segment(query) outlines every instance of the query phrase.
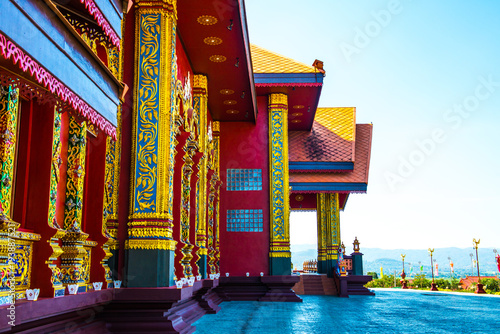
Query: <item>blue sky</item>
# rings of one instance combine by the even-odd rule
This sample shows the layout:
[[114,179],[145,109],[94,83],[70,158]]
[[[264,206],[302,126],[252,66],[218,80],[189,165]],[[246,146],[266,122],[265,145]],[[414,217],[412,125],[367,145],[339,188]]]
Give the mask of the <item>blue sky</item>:
[[[350,196],[346,209],[341,216],[341,235],[346,245],[350,245],[356,235],[364,247],[396,248],[471,247],[473,238],[481,238],[480,247],[500,247],[500,228],[498,208],[500,200],[500,69],[500,3],[496,1],[374,1],[313,0],[308,2],[293,0],[246,0],[246,6],[250,39],[252,43],[308,64],[317,59],[324,61],[326,76],[320,103],[320,107],[353,106],[357,107],[357,123],[374,123],[370,176],[367,194]],[[292,216],[292,243],[315,243],[315,213]]]

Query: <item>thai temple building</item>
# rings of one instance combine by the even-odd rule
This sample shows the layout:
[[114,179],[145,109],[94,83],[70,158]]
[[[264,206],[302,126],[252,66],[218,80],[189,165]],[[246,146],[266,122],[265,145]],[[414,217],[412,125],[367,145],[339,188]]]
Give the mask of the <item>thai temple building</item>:
[[336,295],[361,294],[368,277],[363,275],[361,255],[357,246],[350,257],[342,247],[340,215],[351,193],[366,193],[371,149],[372,124],[356,124],[356,108],[318,108],[325,72],[321,60],[304,64],[250,44],[243,0],[1,0],[0,5],[0,319],[0,332],[65,333],[188,333],[195,330],[191,324],[205,314],[218,312],[220,302],[234,300],[301,301],[292,288],[302,280],[292,273],[289,218],[291,210],[317,210],[318,253],[315,270],[334,285]]

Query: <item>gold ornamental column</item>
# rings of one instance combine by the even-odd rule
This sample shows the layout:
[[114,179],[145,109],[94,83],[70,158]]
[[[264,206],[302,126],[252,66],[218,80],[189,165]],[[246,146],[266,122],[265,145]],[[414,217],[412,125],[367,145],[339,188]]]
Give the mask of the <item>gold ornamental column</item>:
[[89,235],[81,230],[85,173],[86,150],[87,142],[86,138],[87,134],[87,126],[84,120],[80,122],[70,115],[69,117],[68,152],[67,157],[68,161],[67,172],[66,195],[64,222],[65,235],[61,238],[63,254],[61,256],[61,267],[62,283],[66,285],[73,284],[78,284],[78,292],[86,292],[87,288],[87,280],[89,273],[85,265],[85,261],[88,254],[84,247],[85,241]]
[[326,212],[326,208],[325,203],[327,194],[321,193],[317,193],[317,224],[318,246],[318,260],[317,267],[318,273],[326,274]]
[[190,135],[184,147],[185,153],[183,159],[182,173],[181,190],[181,231],[180,240],[183,245],[181,251],[183,255],[181,261],[184,277],[189,278],[193,277],[191,262],[193,257],[192,252],[193,246],[190,242],[189,238],[190,228],[190,208],[191,178],[193,171],[193,157],[198,148],[197,143]]
[[212,171],[209,183],[209,190],[207,208],[208,208],[207,221],[207,236],[208,240],[207,244],[208,260],[208,268],[209,274],[217,274],[219,271],[219,267],[218,262],[220,258],[219,247],[219,219],[220,169],[219,171],[220,157],[219,147],[220,141],[220,123],[216,121],[212,123],[212,128],[210,133],[208,134],[209,138],[208,155],[209,159],[207,167]]
[[326,200],[325,202],[326,210],[326,272],[329,277],[333,277],[333,271],[336,270],[338,257],[338,249],[340,246],[340,235],[339,212],[339,206],[338,193],[331,193],[325,194]]
[[173,285],[174,267],[174,252],[176,244],[172,237],[173,218],[172,213],[173,190],[170,185],[172,180],[175,148],[173,128],[174,124],[173,116],[175,107],[173,91],[175,87],[176,74],[174,68],[177,15],[176,10],[176,0],[135,0],[136,8],[135,56],[134,103],[132,119],[133,128],[132,135],[132,157],[130,203],[130,213],[128,225],[128,239],[125,244],[127,261],[127,273],[130,278],[126,283],[128,287],[157,287]]
[[219,260],[220,262],[220,195],[220,188],[222,184],[220,177],[220,122],[216,121],[213,124],[213,142],[214,154],[215,182],[215,193],[214,232],[214,247],[215,263],[214,261],[215,270],[214,274],[220,273]]
[[289,227],[289,216],[290,212],[289,201],[289,184],[288,161],[288,102],[287,95],[279,93],[269,95],[269,102],[268,106],[269,112],[270,176],[270,268],[270,275],[291,275],[291,261]]
[[207,106],[208,100],[207,77],[203,75],[194,75],[193,100],[193,106],[197,113],[199,122],[198,127],[199,134],[198,139],[199,150],[202,154],[198,166],[198,175],[196,187],[196,243],[199,248],[197,252],[198,259],[197,264],[199,269],[199,273],[203,278],[207,278],[207,230],[206,225],[207,203],[207,149],[208,145],[207,130],[207,114],[208,110]]
[[9,261],[9,255],[15,252],[15,242],[12,238],[20,224],[13,222],[11,212],[14,177],[14,167],[17,139],[18,112],[19,98],[19,90],[10,86],[0,86],[0,170],[1,168],[0,185],[0,274],[2,278],[0,283],[0,304],[13,303],[10,285],[16,285],[14,273],[15,265],[13,261]]

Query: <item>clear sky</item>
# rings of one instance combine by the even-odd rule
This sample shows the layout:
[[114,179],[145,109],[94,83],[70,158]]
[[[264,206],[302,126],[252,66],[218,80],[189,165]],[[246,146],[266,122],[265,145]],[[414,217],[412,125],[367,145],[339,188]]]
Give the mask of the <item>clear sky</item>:
[[[341,237],[349,250],[355,235],[363,247],[398,248],[471,247],[473,238],[481,238],[480,247],[500,247],[500,1],[403,0],[399,1],[375,0],[358,1],[338,0],[246,0],[250,42],[307,64],[312,64],[315,59],[323,60],[326,72],[320,107],[357,107],[357,123],[374,123],[370,174],[367,194],[352,194],[341,217]],[[315,243],[315,213],[292,217],[292,243]]]

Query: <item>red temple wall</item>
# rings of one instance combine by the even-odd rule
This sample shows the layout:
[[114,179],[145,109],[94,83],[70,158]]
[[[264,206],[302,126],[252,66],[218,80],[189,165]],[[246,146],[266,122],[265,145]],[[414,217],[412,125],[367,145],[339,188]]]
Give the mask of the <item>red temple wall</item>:
[[177,79],[181,81],[184,88],[186,78],[187,78],[189,71],[190,79],[190,84],[193,88],[193,71],[190,63],[183,46],[178,34],[176,37],[176,45],[177,67]]
[[53,114],[54,107],[47,104],[40,105],[35,101],[26,101],[22,100],[20,109],[19,132],[19,144],[16,163],[17,165],[14,199],[13,216],[14,220],[21,223],[21,228],[38,231],[40,224],[47,224],[50,178],[52,143],[52,135],[53,117],[51,117],[51,112]]
[[98,245],[92,248],[91,255],[91,268],[90,277],[91,281],[102,281],[105,276],[105,272],[100,262],[105,256],[102,246],[107,240],[102,234],[103,215],[102,217],[104,194],[106,154],[106,137],[104,133],[99,132],[97,138],[87,132],[86,172],[84,187],[83,209],[82,222],[82,230],[90,235],[87,240],[97,241]]
[[[257,276],[262,272],[267,276],[269,272],[269,239],[270,235],[269,228],[270,213],[269,198],[269,144],[267,102],[267,97],[258,97],[259,114],[256,124],[248,122],[221,122],[220,155],[220,169],[222,184],[220,193],[220,269],[223,277],[227,271],[232,276],[241,276],[248,272],[253,276]],[[227,215],[227,210],[236,210],[239,209],[262,209],[263,215],[263,232],[228,232],[226,223]],[[227,170],[232,168],[251,169],[262,169],[262,191],[226,191],[227,183],[226,176]]]

